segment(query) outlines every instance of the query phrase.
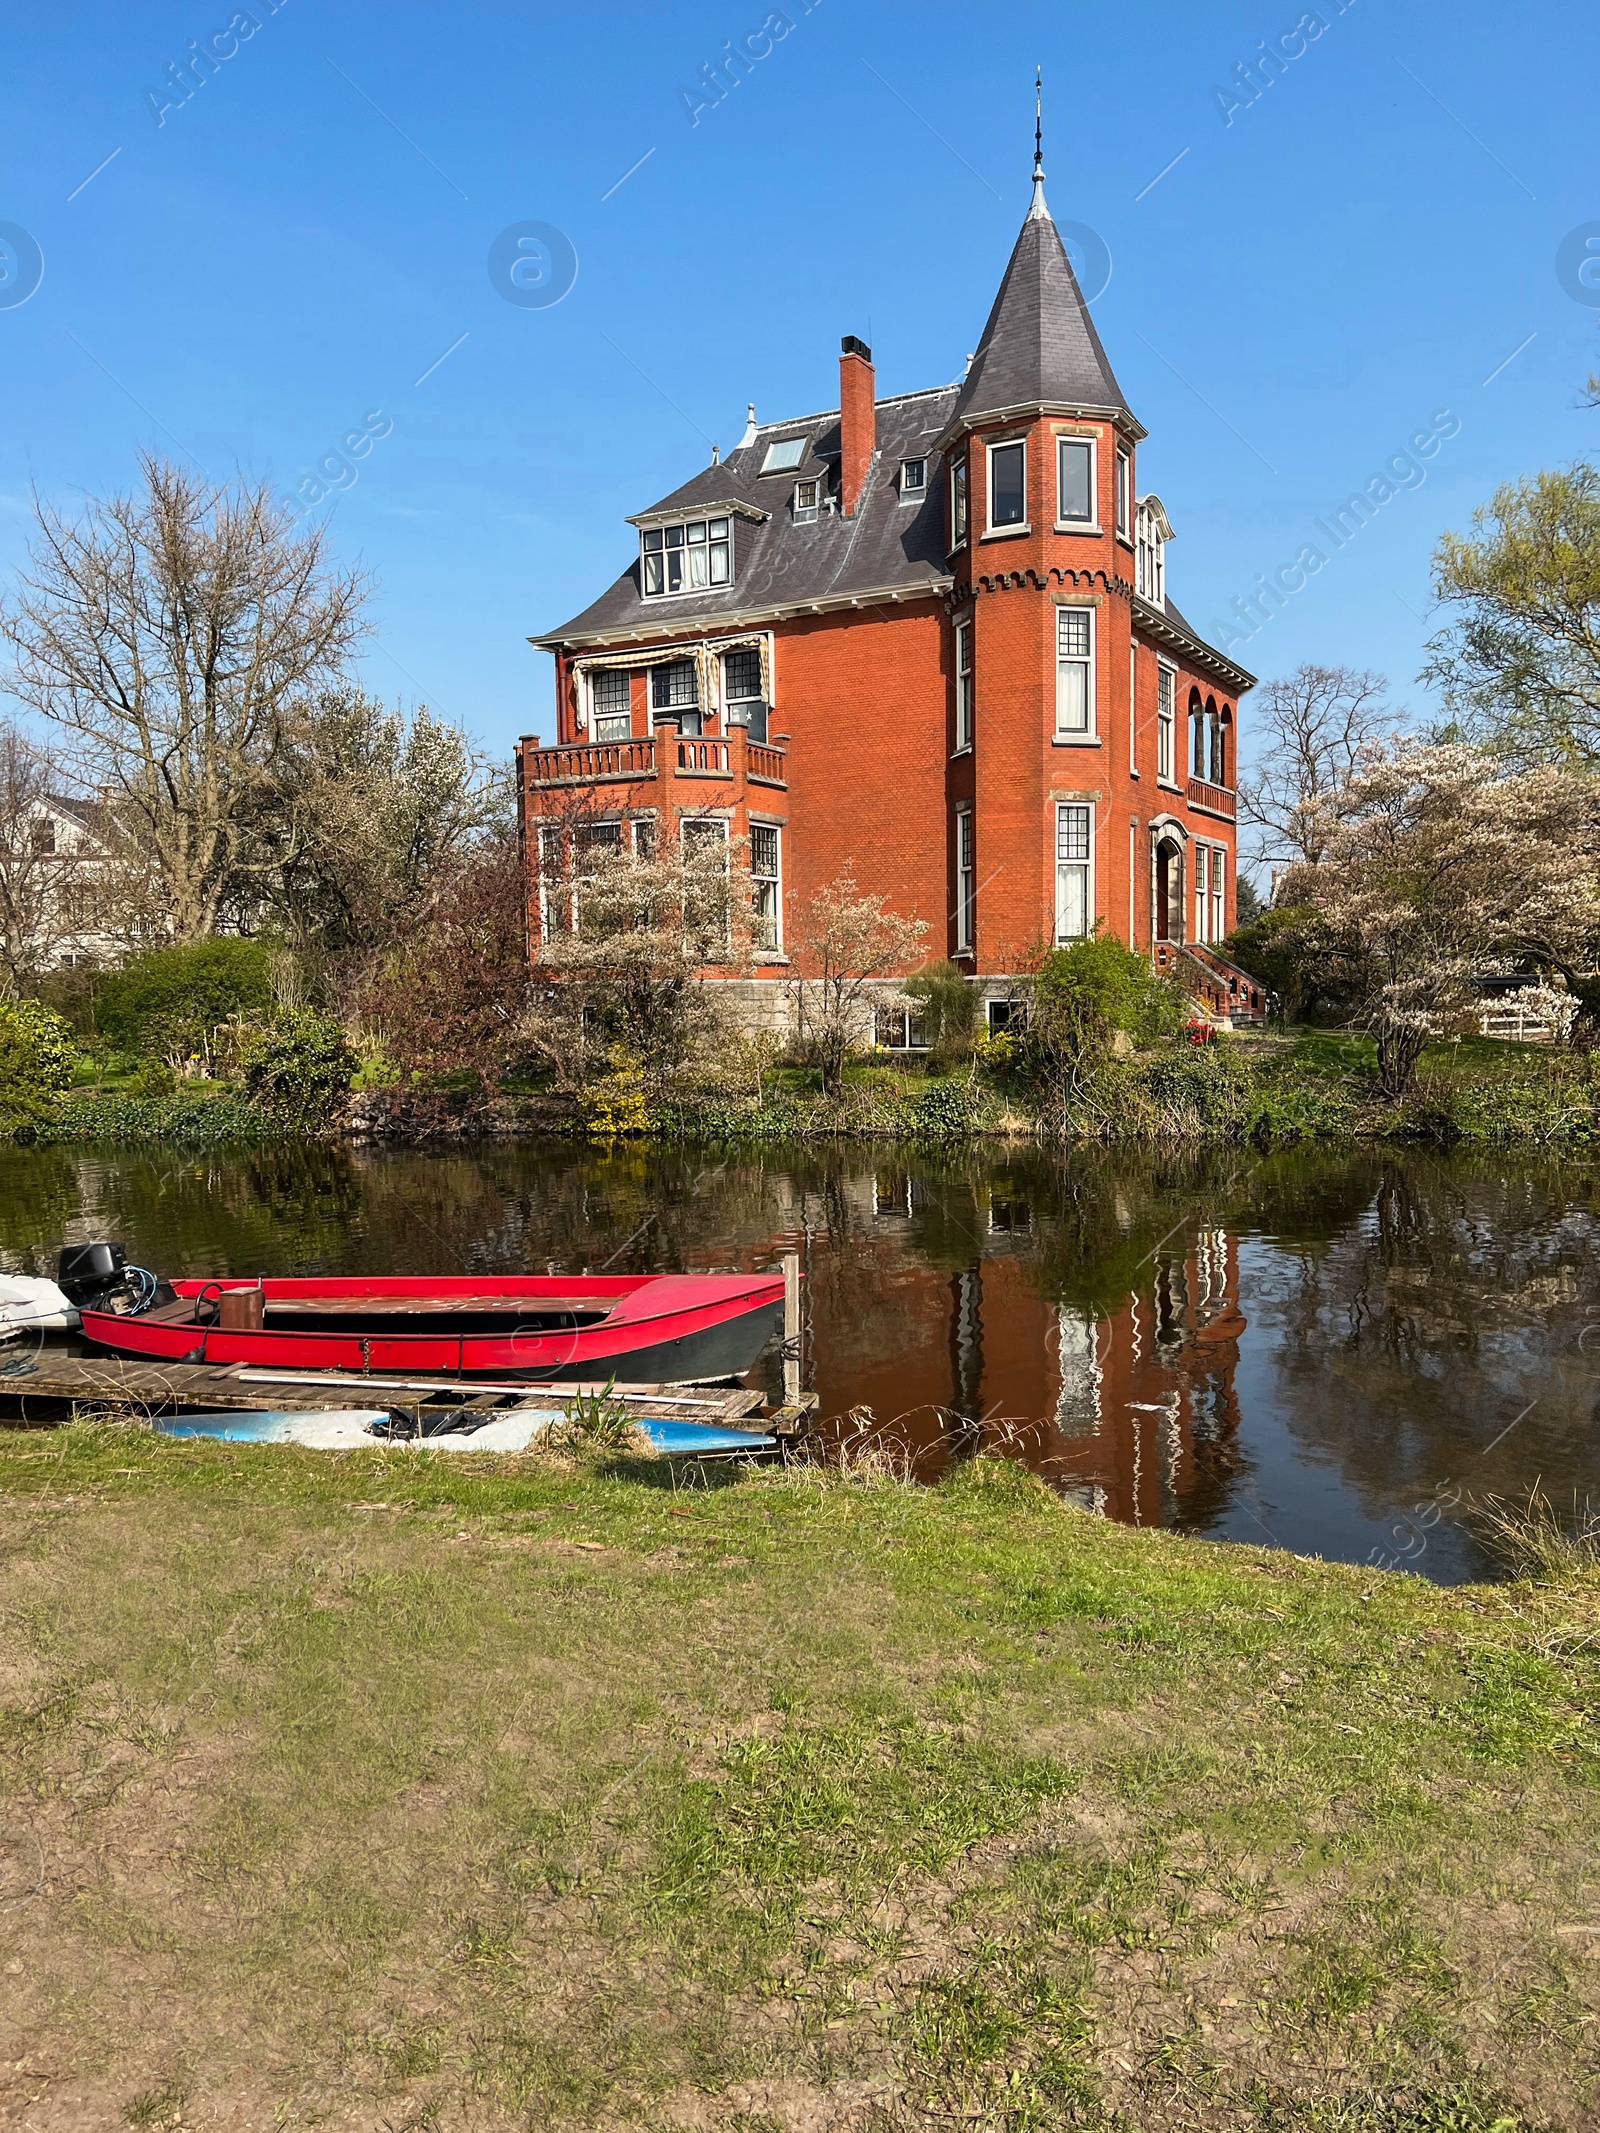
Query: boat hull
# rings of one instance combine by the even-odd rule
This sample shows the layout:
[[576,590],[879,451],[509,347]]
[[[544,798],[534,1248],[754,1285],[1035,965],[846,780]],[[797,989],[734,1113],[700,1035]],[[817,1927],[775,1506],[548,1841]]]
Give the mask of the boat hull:
[[[242,1328],[201,1324],[184,1305],[199,1305],[203,1294],[256,1287],[235,1281],[174,1283],[180,1302],[160,1312],[125,1314],[84,1309],[81,1330],[92,1344],[120,1355],[160,1362],[370,1373],[650,1383],[742,1375],[783,1327],[782,1276],[665,1276],[625,1278],[425,1281],[414,1276],[387,1281],[264,1281],[266,1325]],[[273,1314],[295,1322],[274,1328]]]

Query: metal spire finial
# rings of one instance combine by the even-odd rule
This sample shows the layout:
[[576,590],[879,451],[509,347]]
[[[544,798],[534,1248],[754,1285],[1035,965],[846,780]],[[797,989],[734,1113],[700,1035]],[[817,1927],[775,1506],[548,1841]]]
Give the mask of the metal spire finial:
[[1042,68],[1036,66],[1036,118],[1032,200],[1029,217],[1048,218],[1044,195],[1044,172],[1042,154]]

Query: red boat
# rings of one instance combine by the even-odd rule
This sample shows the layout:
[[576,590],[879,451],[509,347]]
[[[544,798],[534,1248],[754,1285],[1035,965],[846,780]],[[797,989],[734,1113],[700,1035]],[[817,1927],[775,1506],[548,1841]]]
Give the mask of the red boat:
[[95,1345],[122,1355],[163,1361],[381,1373],[416,1373],[655,1383],[736,1375],[748,1370],[784,1321],[783,1273],[717,1275],[328,1277],[161,1281],[119,1262],[116,1282],[80,1299],[82,1333]]

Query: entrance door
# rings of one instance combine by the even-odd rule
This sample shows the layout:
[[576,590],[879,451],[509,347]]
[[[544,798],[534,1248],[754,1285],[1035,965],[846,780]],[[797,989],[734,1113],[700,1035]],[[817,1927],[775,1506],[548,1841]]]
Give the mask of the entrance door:
[[1182,850],[1173,839],[1163,838],[1155,849],[1155,936],[1158,941],[1178,943],[1184,939],[1184,867]]

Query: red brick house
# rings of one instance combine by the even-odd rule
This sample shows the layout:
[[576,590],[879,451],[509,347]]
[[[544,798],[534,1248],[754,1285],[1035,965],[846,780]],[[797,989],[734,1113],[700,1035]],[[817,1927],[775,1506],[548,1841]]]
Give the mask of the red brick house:
[[1168,517],[1158,496],[1139,493],[1136,459],[1145,434],[1118,386],[1046,204],[1037,157],[1033,199],[977,350],[961,383],[877,399],[870,349],[852,335],[842,342],[839,408],[748,428],[736,449],[633,518],[639,553],[613,586],[573,620],[533,640],[556,658],[556,745],[526,737],[517,752],[534,943],[565,907],[550,885],[566,875],[575,799],[609,842],[693,834],[747,840],[762,951],[746,999],[784,999],[766,980],[792,974],[798,912],[850,864],[860,885],[928,923],[927,956],[951,956],[994,1000],[1042,947],[1102,928],[1181,974],[1214,1013],[1260,1009],[1249,983],[1209,949],[1233,924],[1236,860],[1234,791],[1239,699],[1254,677],[1200,638],[1167,594]]

